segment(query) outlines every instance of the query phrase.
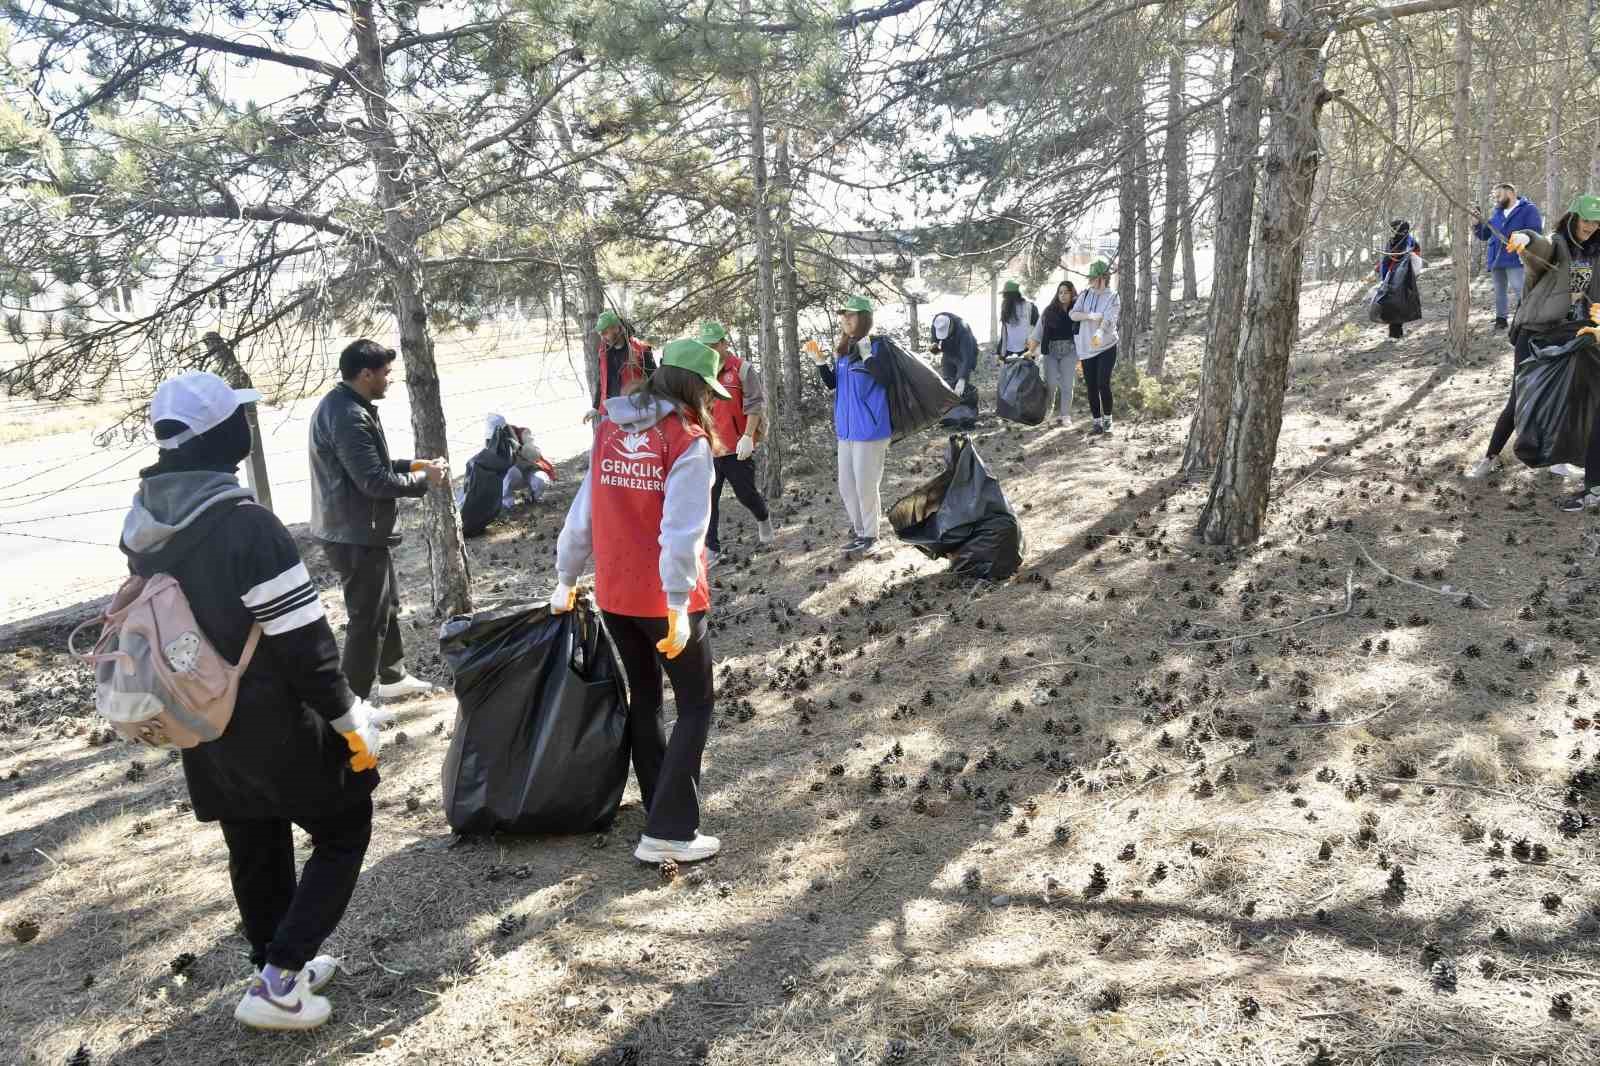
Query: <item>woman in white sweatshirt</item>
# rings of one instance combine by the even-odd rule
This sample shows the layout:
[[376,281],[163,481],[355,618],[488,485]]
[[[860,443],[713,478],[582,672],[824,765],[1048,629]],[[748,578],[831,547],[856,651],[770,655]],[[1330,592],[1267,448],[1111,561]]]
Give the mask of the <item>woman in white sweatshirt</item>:
[[1080,324],[1075,340],[1078,357],[1087,391],[1093,419],[1090,434],[1111,434],[1113,425],[1112,373],[1116,364],[1120,299],[1110,287],[1110,266],[1105,260],[1096,260],[1088,269],[1089,286],[1078,297],[1069,316]]

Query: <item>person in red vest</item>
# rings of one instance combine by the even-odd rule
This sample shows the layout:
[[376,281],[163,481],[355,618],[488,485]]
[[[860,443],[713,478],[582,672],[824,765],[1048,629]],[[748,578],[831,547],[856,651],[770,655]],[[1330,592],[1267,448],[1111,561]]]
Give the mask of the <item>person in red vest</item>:
[[[557,583],[549,601],[554,614],[573,610],[579,578],[593,558],[595,597],[627,677],[632,758],[648,819],[634,857],[643,862],[690,862],[709,858],[720,850],[720,840],[700,834],[699,770],[714,707],[712,656],[706,622],[709,600],[704,543],[710,519],[716,433],[712,398],[730,398],[718,379],[720,355],[694,339],[680,339],[666,345],[661,366],[626,395],[607,398],[597,427],[589,471],[571,505],[557,544]],[[669,743],[661,721],[663,669],[673,687],[678,718]]]
[[624,396],[629,388],[642,381],[658,367],[651,345],[632,335],[632,331],[616,312],[607,309],[599,315],[595,327],[599,337],[597,348],[598,372],[592,395],[592,408],[583,421],[588,422],[600,417],[606,400]]
[[713,408],[719,444],[714,448],[715,479],[712,490],[710,523],[706,541],[709,567],[715,567],[720,557],[719,506],[724,484],[730,484],[737,498],[757,520],[758,540],[761,545],[771,544],[774,538],[767,502],[757,486],[753,453],[763,434],[764,385],[762,375],[733,352],[726,329],[719,321],[702,322],[697,340],[718,352],[723,360],[717,378],[731,398],[717,400]]

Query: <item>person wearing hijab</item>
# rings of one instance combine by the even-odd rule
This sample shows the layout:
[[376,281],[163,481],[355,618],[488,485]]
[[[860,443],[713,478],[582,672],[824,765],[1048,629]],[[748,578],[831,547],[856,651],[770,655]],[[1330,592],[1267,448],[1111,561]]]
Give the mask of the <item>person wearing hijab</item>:
[[[1511,393],[1491,436],[1488,453],[1466,472],[1468,478],[1482,478],[1492,470],[1516,423],[1516,367],[1540,348],[1564,345],[1582,332],[1594,337],[1596,331],[1591,324],[1600,300],[1600,195],[1577,196],[1548,237],[1531,230],[1519,230],[1507,235],[1506,248],[1520,257],[1525,269],[1525,293],[1509,329],[1515,355]],[[1560,500],[1559,509],[1576,514],[1600,505],[1600,425],[1591,433],[1587,448],[1583,491]]]
[[[1386,279],[1403,257],[1409,254],[1416,257],[1412,266],[1420,269],[1421,260],[1420,247],[1412,235],[1409,221],[1402,219],[1393,219],[1391,223],[1391,238],[1385,250],[1379,257],[1375,271],[1380,280]],[[1388,329],[1390,338],[1401,339],[1405,333],[1403,323],[1390,323]]]
[[[289,531],[238,482],[237,469],[252,449],[244,405],[258,398],[252,390],[234,390],[213,373],[190,372],[161,383],[149,411],[160,459],[144,470],[120,539],[132,574],[149,579],[160,572],[176,579],[204,636],[224,658],[237,664],[253,632],[260,640],[240,680],[232,716],[220,738],[183,750],[180,759],[195,820],[220,823],[234,895],[256,973],[235,1011],[236,1020],[259,1030],[315,1029],[331,1017],[331,1003],[319,992],[335,974],[336,961],[318,952],[338,925],[354,893],[369,842],[380,747],[377,712],[353,693],[341,669],[339,650],[316,590]],[[310,837],[311,854],[296,877],[294,825]]]

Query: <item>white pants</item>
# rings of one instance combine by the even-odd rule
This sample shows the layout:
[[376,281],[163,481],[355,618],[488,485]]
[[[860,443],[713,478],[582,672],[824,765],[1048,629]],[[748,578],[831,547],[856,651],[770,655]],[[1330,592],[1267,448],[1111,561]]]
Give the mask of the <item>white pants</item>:
[[880,487],[890,441],[885,439],[874,441],[838,441],[838,482],[841,498],[856,536],[875,540],[878,536],[881,508]]
[[536,503],[540,500],[549,482],[548,476],[541,470],[526,470],[514,464],[505,474],[502,485],[502,506],[508,509],[515,506],[515,492],[521,488],[526,488],[532,501]]

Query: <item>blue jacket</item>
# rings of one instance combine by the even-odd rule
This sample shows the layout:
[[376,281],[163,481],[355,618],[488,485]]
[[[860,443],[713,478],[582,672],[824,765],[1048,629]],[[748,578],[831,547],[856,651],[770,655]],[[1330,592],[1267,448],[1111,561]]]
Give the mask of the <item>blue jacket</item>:
[[1503,237],[1522,229],[1543,232],[1541,213],[1533,203],[1525,198],[1519,198],[1509,212],[1497,207],[1487,222],[1475,225],[1473,229],[1475,238],[1488,242],[1486,258],[1487,269],[1520,268],[1522,264],[1519,256],[1506,250]]
[[[892,434],[887,390],[867,370],[863,361],[853,351],[850,355],[837,357],[833,365],[819,365],[819,374],[825,387],[835,390],[834,418],[837,439],[849,441],[872,441],[888,439]],[[874,359],[879,358],[882,341],[873,337],[871,352]]]

